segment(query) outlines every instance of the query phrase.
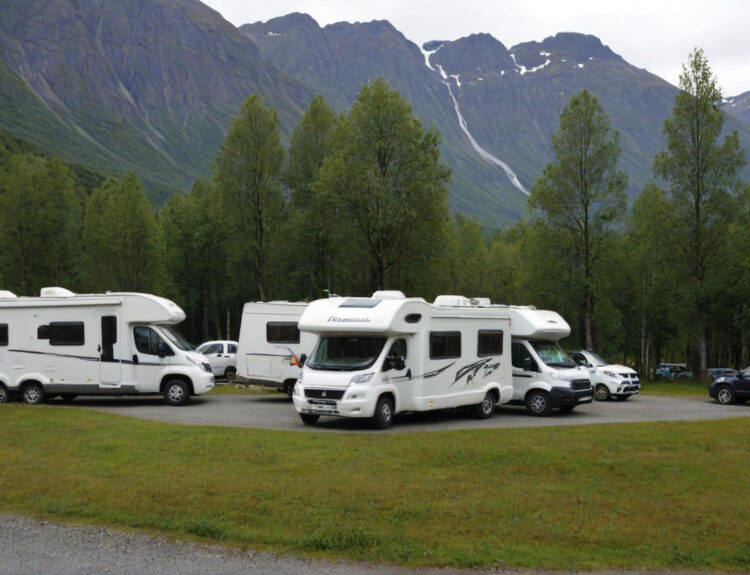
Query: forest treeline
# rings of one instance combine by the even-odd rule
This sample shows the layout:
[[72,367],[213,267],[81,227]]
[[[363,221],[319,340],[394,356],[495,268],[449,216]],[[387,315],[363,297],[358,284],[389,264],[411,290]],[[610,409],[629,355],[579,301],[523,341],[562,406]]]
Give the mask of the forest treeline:
[[314,98],[284,147],[276,111],[253,94],[243,105],[216,157],[211,178],[196,181],[190,190],[157,209],[150,204],[135,173],[110,180],[84,168],[46,157],[25,143],[4,133],[0,141],[0,289],[36,296],[42,286],[59,285],[77,292],[145,291],[173,299],[188,313],[180,329],[195,343],[212,338],[237,337],[243,303],[250,301],[317,299],[328,294],[368,295],[377,289],[396,289],[431,300],[440,293],[488,297],[495,303],[532,305],[561,312],[574,330],[563,346],[594,348],[614,360],[648,370],[660,361],[689,362],[696,370],[715,365],[739,366],[750,363],[750,242],[748,227],[750,186],[738,177],[746,161],[736,134],[722,133],[721,95],[702,50],[695,49],[684,69],[672,116],[664,124],[664,148],[653,162],[653,180],[628,209],[624,192],[628,177],[616,167],[621,151],[603,104],[585,89],[573,96],[561,115],[559,130],[551,137],[556,159],[546,167],[531,190],[528,217],[510,228],[488,232],[469,216],[449,213],[448,200],[450,173],[440,161],[438,132],[422,127],[407,102],[380,79],[363,87],[351,109],[338,115],[319,97]]

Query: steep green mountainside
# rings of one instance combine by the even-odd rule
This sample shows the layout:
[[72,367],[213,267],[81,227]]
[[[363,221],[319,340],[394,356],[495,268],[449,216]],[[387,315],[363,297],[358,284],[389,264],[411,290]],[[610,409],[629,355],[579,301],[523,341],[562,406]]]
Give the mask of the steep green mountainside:
[[[725,99],[724,110],[750,126],[750,90],[737,96]],[[745,151],[750,155],[750,149]]]
[[307,88],[264,62],[255,45],[216,12],[196,0],[11,0],[0,5],[0,125],[50,153],[112,173],[134,170],[141,175],[153,200],[160,201],[176,190],[185,190],[197,176],[206,176],[231,120],[248,94],[259,93],[278,110],[285,128],[295,125],[311,94]]

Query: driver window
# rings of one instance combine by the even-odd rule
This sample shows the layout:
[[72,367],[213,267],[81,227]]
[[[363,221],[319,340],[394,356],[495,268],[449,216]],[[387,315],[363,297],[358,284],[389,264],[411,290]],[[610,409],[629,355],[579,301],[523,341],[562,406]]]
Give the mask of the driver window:
[[512,366],[519,369],[527,370],[531,369],[532,370],[536,369],[536,363],[527,348],[523,344],[514,342],[512,345]]
[[134,340],[137,351],[144,354],[153,355],[159,355],[158,347],[160,343],[164,343],[161,337],[153,330],[147,327],[134,327]]
[[387,355],[387,359],[392,361],[396,360],[401,359],[405,362],[407,357],[407,345],[405,339],[399,339],[394,341],[389,350]]

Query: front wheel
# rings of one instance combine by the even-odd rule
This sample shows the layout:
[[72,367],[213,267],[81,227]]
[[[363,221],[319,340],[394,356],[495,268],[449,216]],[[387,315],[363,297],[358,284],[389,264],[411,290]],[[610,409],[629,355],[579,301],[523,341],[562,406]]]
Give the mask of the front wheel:
[[494,415],[495,407],[496,403],[494,394],[491,392],[487,392],[482,402],[473,406],[473,415],[478,419],[488,419]]
[[304,424],[312,426],[316,424],[320,416],[315,414],[300,413],[300,418]]
[[7,390],[4,386],[0,384],[0,404],[6,403],[11,399]]
[[236,377],[236,373],[237,373],[236,367],[232,366],[230,366],[225,369],[224,377],[229,381],[233,381]]
[[546,416],[550,414],[552,408],[551,405],[551,400],[549,394],[541,390],[533,390],[526,396],[526,406],[527,410],[531,415],[538,416]]
[[722,385],[717,389],[716,396],[716,400],[721,404],[727,405],[735,403],[736,397],[734,391],[730,386],[726,385]]
[[374,415],[372,419],[372,424],[375,429],[386,429],[392,424],[394,413],[393,401],[389,397],[381,396],[377,402]]
[[26,385],[23,389],[22,394],[22,401],[27,404],[34,405],[42,403],[44,400],[44,392],[41,384],[35,382]]
[[597,384],[595,391],[595,396],[596,400],[601,401],[607,401],[610,397],[610,392],[607,386],[603,384]]
[[174,380],[167,383],[164,390],[164,397],[166,402],[170,405],[178,406],[187,404],[190,399],[190,393],[187,384],[178,380]]

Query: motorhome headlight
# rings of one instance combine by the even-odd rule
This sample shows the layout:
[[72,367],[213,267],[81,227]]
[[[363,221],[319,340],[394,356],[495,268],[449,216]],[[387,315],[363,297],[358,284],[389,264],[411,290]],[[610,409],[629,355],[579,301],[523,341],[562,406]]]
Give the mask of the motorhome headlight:
[[606,375],[613,378],[617,378],[620,377],[616,373],[612,371],[607,370],[603,372]]
[[198,368],[211,373],[211,367],[209,363],[205,363],[194,357],[188,354],[186,356],[189,361]]
[[349,383],[352,384],[361,384],[368,383],[372,380],[374,376],[374,372],[367,373],[356,375],[352,377]]

